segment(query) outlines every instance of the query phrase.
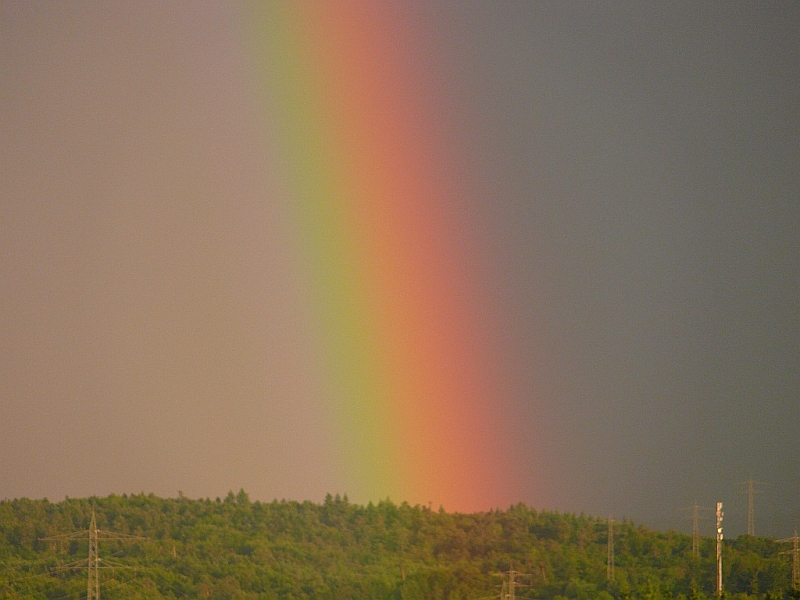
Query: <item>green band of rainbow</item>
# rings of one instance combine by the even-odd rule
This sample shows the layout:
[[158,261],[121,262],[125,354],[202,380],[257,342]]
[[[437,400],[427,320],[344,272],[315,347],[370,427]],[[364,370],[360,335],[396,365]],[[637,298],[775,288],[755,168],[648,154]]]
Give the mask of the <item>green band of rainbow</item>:
[[351,488],[347,490],[355,499],[374,499],[387,496],[416,503],[433,502],[455,510],[487,509],[501,483],[502,468],[509,455],[493,411],[498,403],[497,365],[488,357],[487,326],[475,294],[474,273],[459,222],[456,178],[446,148],[435,138],[436,115],[425,102],[424,78],[405,61],[412,43],[387,2],[320,2],[274,4],[256,9],[255,40],[271,120],[276,124],[278,153],[289,193],[289,208],[300,233],[303,258],[313,283],[313,306],[330,393],[329,402]]

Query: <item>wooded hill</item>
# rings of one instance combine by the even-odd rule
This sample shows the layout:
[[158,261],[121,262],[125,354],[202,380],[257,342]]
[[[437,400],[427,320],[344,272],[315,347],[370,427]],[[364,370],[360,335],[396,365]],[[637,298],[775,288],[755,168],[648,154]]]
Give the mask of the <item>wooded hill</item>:
[[[511,569],[531,575],[517,578],[530,586],[516,589],[516,597],[548,600],[712,598],[715,584],[714,539],[702,538],[699,558],[692,557],[690,536],[672,531],[659,533],[629,522],[615,523],[615,580],[607,580],[607,523],[605,519],[536,510],[521,504],[502,510],[471,514],[455,514],[386,501],[359,507],[344,498],[328,496],[323,503],[276,501],[269,503],[251,502],[244,490],[220,500],[164,499],[145,494],[59,501],[22,499],[0,502],[0,598],[78,599],[87,597],[88,532],[82,539],[46,541],[41,539],[88,529],[94,509],[99,530],[145,537],[146,541],[101,541],[99,549],[102,600],[175,598],[256,599],[278,598],[361,599],[474,599],[499,596],[502,578],[495,574]],[[791,557],[779,554],[790,547],[767,538],[744,536],[724,542],[724,582],[728,599],[800,597],[791,590]]]

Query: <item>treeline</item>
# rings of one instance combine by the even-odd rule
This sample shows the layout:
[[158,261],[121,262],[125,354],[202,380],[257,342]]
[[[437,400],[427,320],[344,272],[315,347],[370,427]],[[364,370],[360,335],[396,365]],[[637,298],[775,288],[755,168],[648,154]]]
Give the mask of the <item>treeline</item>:
[[[715,597],[715,540],[702,538],[700,558],[692,557],[690,536],[674,532],[655,532],[629,522],[615,524],[615,579],[607,580],[607,521],[587,516],[540,511],[519,504],[503,510],[471,514],[455,514],[386,501],[362,506],[349,503],[346,497],[328,496],[322,504],[283,501],[251,502],[244,490],[220,500],[164,499],[145,494],[59,501],[21,499],[0,502],[0,598],[85,599],[88,537],[70,540],[42,539],[88,529],[94,510],[99,530],[144,537],[146,541],[101,541],[101,596],[104,600],[174,598],[251,599],[285,598],[346,599],[477,599],[499,595],[502,578],[496,574],[512,569],[529,575],[517,578],[529,586],[516,589],[517,597],[550,600],[702,599]],[[728,600],[799,598],[791,589],[791,559],[778,553],[786,549],[772,539],[744,536],[725,542],[724,581]]]

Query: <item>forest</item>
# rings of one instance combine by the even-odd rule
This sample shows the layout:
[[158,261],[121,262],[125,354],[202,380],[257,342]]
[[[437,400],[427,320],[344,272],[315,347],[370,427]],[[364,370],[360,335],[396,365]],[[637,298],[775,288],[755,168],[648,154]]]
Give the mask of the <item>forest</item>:
[[[715,597],[715,540],[702,537],[698,556],[693,555],[690,534],[653,531],[628,521],[614,523],[614,578],[607,570],[608,521],[590,516],[541,511],[519,504],[506,509],[464,515],[386,500],[364,506],[350,503],[346,497],[328,495],[322,503],[286,501],[253,502],[243,490],[217,499],[160,498],[151,494],[117,495],[60,501],[20,499],[0,501],[0,598],[60,600],[86,598],[90,524],[94,512],[99,532],[98,561],[100,597],[106,600],[129,598],[296,599],[474,599],[500,597],[506,571],[517,571],[515,597],[548,600],[702,599]],[[727,600],[800,598],[791,586],[792,564],[789,547],[770,538],[744,536],[724,542],[724,587]]]

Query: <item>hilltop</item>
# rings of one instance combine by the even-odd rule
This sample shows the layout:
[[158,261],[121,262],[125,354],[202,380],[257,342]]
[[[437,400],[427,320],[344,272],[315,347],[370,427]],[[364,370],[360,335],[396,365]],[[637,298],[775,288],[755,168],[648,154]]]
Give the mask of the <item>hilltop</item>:
[[[517,598],[538,598],[543,600],[713,598],[715,575],[714,540],[703,538],[699,558],[692,557],[690,536],[672,531],[656,532],[630,522],[615,523],[615,579],[607,580],[607,520],[588,516],[541,511],[520,504],[501,510],[470,514],[449,513],[387,500],[364,506],[350,503],[346,497],[328,495],[322,504],[289,501],[251,502],[244,490],[221,499],[162,498],[144,494],[52,501],[20,499],[0,502],[0,594],[4,598],[76,599],[86,595],[86,570],[81,568],[88,551],[88,539],[46,541],[42,539],[88,529],[94,509],[99,530],[144,537],[144,541],[100,543],[102,598],[181,598],[260,599],[273,598],[474,599],[499,595],[502,579],[495,574],[512,569],[529,575],[519,579],[530,586],[517,589]],[[729,599],[799,597],[790,591],[791,559],[778,553],[789,548],[771,539],[745,536],[725,543],[725,588]]]

